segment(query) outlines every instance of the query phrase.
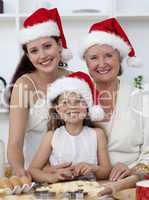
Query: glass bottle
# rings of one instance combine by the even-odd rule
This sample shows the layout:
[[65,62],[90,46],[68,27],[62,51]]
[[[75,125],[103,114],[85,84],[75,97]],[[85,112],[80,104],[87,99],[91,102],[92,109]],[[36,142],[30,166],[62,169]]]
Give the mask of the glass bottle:
[[3,0],[0,0],[0,13],[4,13],[4,9]]
[[3,177],[4,175],[4,170],[5,156],[5,145],[3,141],[1,139],[0,142],[0,177]]

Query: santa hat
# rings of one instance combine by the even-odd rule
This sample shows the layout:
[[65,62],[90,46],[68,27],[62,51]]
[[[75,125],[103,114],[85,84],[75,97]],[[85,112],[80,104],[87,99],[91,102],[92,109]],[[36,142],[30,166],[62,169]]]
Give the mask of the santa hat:
[[82,43],[82,45],[80,49],[80,54],[82,58],[83,58],[85,51],[90,47],[96,44],[101,44],[99,45],[106,44],[107,44],[117,49],[120,53],[122,60],[122,65],[128,64],[126,65],[137,67],[141,65],[141,63],[140,59],[136,58],[135,53],[135,51],[126,34],[120,25],[118,21],[114,18],[111,18],[94,24],[91,27],[88,34],[84,39]]
[[49,86],[47,95],[47,99],[49,103],[50,103],[61,94],[65,92],[75,92],[81,95],[85,100],[87,104],[89,112],[89,115],[92,121],[99,121],[103,119],[104,117],[104,112],[100,105],[98,105],[99,103],[99,93],[94,86],[93,82],[92,81],[88,75],[82,72],[76,72],[71,74],[67,77],[65,77],[58,79]]
[[67,46],[64,34],[60,17],[57,9],[56,8],[52,9],[41,8],[37,10],[27,18],[24,22],[24,28],[21,29],[19,33],[19,40],[21,44],[24,44],[31,41],[41,37],[48,36],[55,36],[60,37],[63,49],[62,52],[62,61],[66,62],[72,58],[72,54],[71,54],[70,50],[67,49]]

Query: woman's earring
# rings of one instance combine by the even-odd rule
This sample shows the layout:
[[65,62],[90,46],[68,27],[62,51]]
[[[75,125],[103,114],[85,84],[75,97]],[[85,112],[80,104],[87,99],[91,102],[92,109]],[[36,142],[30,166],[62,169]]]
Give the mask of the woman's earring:
[[61,120],[61,124],[64,125],[65,125],[65,124],[64,120]]
[[59,52],[60,55],[62,53],[62,49],[60,49]]

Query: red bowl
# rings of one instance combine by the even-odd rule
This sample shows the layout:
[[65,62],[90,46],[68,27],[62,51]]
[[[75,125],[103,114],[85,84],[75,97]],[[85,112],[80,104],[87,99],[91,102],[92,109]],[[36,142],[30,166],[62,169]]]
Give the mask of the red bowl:
[[136,183],[136,200],[149,200],[149,180],[143,180],[145,181],[140,181]]
[[145,175],[144,174],[144,179],[147,180],[149,180],[149,174]]

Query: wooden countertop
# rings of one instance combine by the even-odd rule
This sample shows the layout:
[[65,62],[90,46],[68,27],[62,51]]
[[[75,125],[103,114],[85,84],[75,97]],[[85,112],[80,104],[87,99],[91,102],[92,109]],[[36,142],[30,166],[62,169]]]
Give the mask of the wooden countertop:
[[[135,192],[136,192],[135,188],[131,189],[123,190],[114,195],[114,196],[113,200],[136,200]],[[17,195],[19,196],[13,195],[0,197],[0,200],[40,200],[38,199],[42,200],[41,199],[43,200],[42,195],[40,198],[36,198],[33,194],[23,195],[24,194],[20,195]],[[54,199],[57,200],[62,199],[57,196],[56,198],[50,198],[54,200]],[[90,198],[85,198],[85,200],[90,200]],[[95,200],[98,198],[93,199]]]
[[[0,196],[0,200],[37,200],[41,199],[39,200],[47,199],[58,200],[62,199],[62,196],[51,197],[51,198],[47,196],[43,193],[42,195],[42,193],[36,197],[33,192],[32,194],[28,194],[14,195],[4,196]],[[123,190],[114,194],[113,199],[114,200],[136,200],[136,190],[134,187],[133,189],[129,189]],[[88,197],[84,198],[84,200],[91,200],[91,198],[89,195]],[[94,198],[92,198],[92,200],[97,200],[98,198],[96,197]]]

